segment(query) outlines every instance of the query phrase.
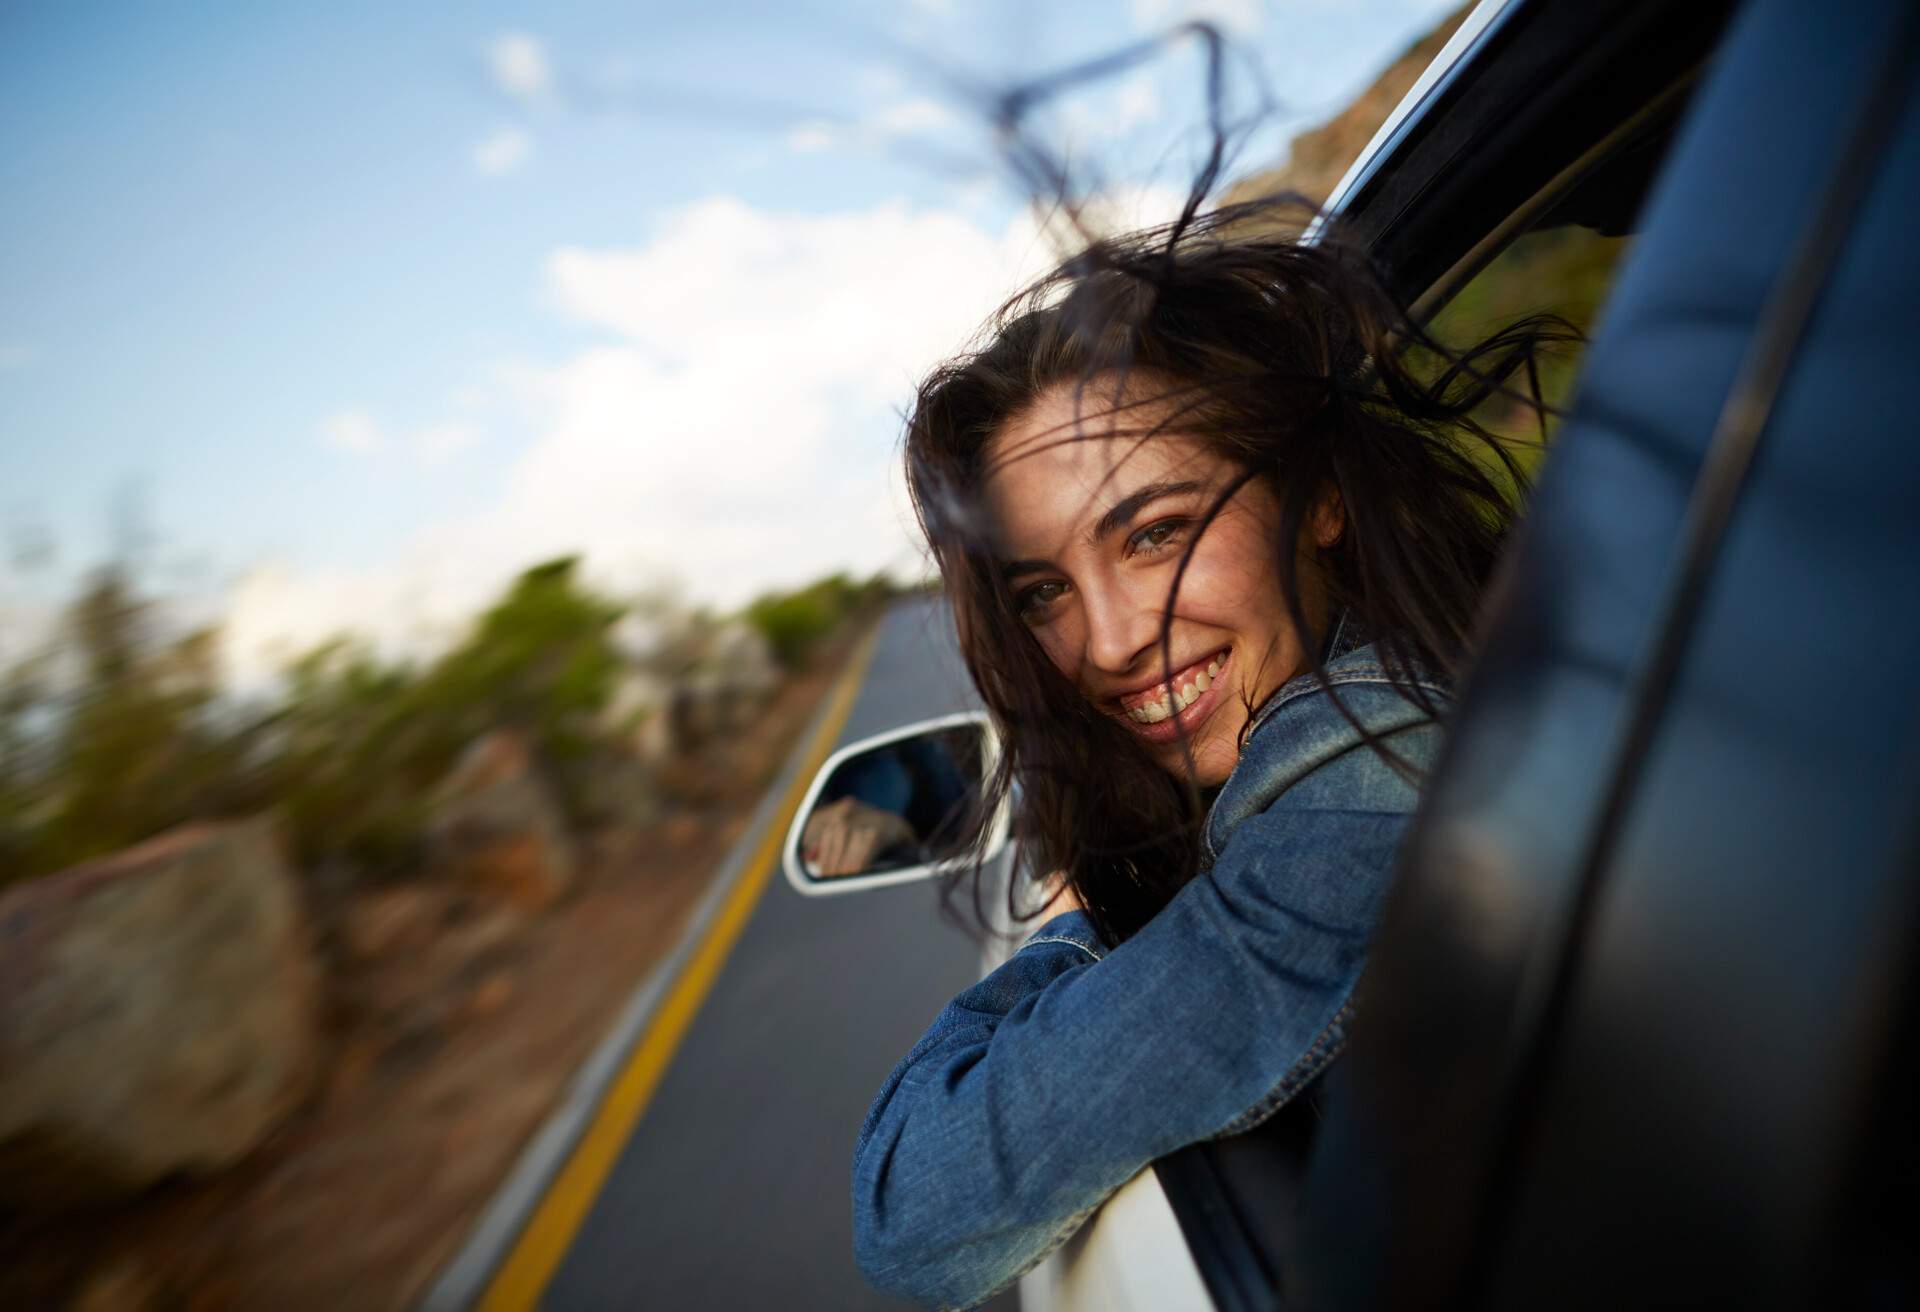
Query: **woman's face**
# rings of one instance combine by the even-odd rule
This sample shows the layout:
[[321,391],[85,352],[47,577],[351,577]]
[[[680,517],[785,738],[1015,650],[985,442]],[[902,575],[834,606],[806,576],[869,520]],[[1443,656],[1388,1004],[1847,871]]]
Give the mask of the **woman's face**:
[[[1223,783],[1237,758],[1240,732],[1252,708],[1305,666],[1301,639],[1287,619],[1278,566],[1280,506],[1264,480],[1247,480],[1202,533],[1198,526],[1216,500],[1243,471],[1176,427],[1153,431],[1167,407],[1149,402],[1114,414],[1111,389],[1065,385],[1048,391],[995,435],[985,496],[998,530],[998,555],[1024,621],[1053,663],[1093,704],[1130,731],[1164,770],[1185,774],[1182,737],[1190,744],[1199,787]],[[1328,545],[1340,532],[1338,509],[1324,505],[1314,513],[1302,546]],[[1321,595],[1309,560],[1297,570],[1308,620],[1321,627]],[[1159,640],[1174,576],[1189,548],[1192,553],[1172,606],[1167,663]]]

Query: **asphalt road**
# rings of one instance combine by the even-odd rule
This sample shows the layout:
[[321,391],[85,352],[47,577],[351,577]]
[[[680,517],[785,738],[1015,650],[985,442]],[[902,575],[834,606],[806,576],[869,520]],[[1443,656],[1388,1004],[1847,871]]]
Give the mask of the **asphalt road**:
[[[901,1306],[866,1287],[851,1259],[849,1172],[858,1125],[884,1076],[946,1001],[981,973],[977,944],[941,920],[934,886],[919,884],[827,898],[802,898],[776,873],[541,1300],[545,1309],[668,1308],[709,1309],[808,1308],[844,1310]],[[845,742],[975,704],[944,610],[918,601],[898,607],[883,620],[874,657],[840,739]]]

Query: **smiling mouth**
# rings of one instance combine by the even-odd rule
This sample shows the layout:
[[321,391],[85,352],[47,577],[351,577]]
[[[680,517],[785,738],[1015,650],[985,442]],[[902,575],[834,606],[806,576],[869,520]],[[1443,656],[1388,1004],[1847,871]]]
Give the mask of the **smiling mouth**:
[[1157,725],[1181,714],[1205,697],[1230,657],[1231,649],[1227,648],[1214,653],[1209,657],[1173,673],[1171,677],[1140,693],[1126,695],[1115,699],[1119,708],[1131,722],[1141,726]]

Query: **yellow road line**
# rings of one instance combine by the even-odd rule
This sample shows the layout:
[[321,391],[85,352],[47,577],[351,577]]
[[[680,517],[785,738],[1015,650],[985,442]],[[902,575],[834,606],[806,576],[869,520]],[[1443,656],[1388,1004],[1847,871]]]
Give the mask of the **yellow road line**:
[[869,633],[850,659],[786,797],[773,816],[742,875],[681,975],[675,980],[573,1152],[539,1204],[477,1305],[484,1312],[522,1312],[535,1307],[577,1232],[751,914],[782,851],[787,828],[808,784],[836,742],[872,654],[876,634]]

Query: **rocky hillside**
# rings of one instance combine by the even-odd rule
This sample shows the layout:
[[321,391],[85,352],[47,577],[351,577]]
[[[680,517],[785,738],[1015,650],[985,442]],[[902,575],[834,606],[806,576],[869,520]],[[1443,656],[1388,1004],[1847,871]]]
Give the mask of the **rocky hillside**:
[[1293,137],[1287,160],[1278,167],[1249,176],[1230,188],[1223,199],[1229,204],[1280,193],[1297,193],[1317,205],[1325,202],[1332,189],[1459,26],[1472,5],[1462,4],[1397,58],[1349,106],[1327,122]]

